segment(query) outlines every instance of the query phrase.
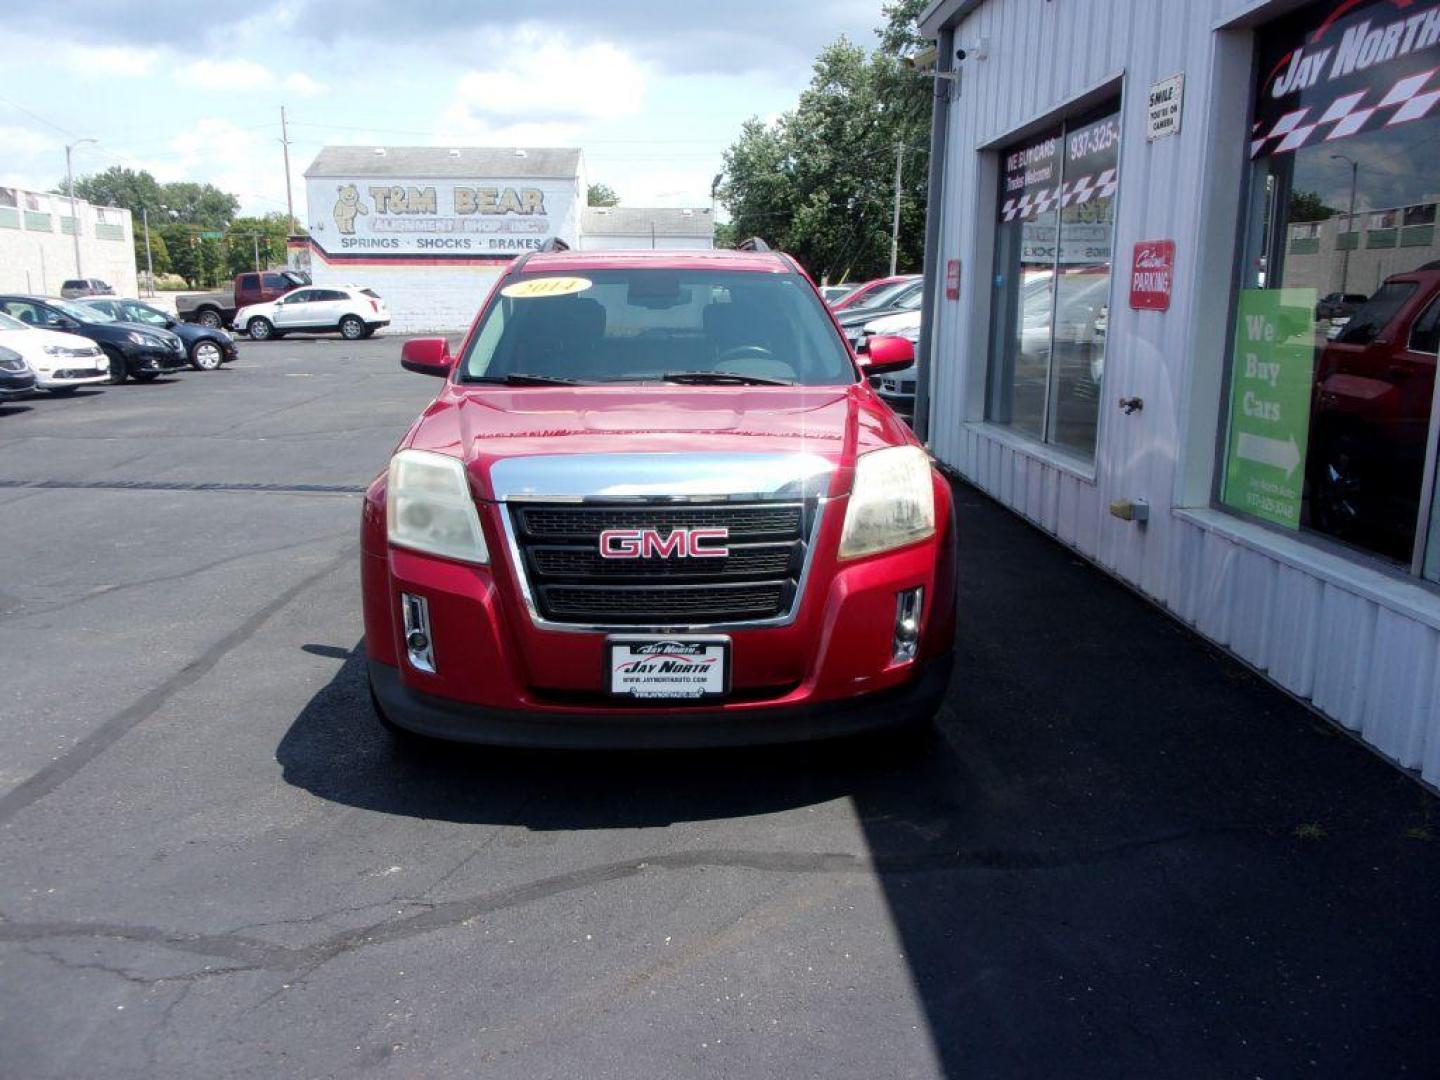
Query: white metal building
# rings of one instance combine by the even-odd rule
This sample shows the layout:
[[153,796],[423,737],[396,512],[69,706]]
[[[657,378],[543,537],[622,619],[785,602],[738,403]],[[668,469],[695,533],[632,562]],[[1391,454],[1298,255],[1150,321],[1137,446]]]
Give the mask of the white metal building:
[[307,226],[310,235],[309,268],[316,284],[358,283],[374,288],[387,299],[395,332],[454,330],[467,326],[505,262],[556,237],[576,246],[586,190],[582,155],[578,149],[326,146],[306,170]]
[[937,43],[936,122],[927,267],[929,373],[921,376],[922,427],[939,459],[1429,782],[1440,783],[1440,515],[1435,495],[1437,326],[1440,316],[1440,0],[935,0],[921,26]]
[[[0,291],[26,292],[45,295],[59,295],[63,280],[78,278],[99,278],[109,283],[119,295],[137,295],[137,277],[130,210],[111,207],[97,207],[77,198],[73,203],[65,196],[0,186]],[[75,237],[78,219],[80,264],[77,269]]]
[[589,250],[618,249],[706,250],[713,248],[714,216],[710,208],[643,208],[623,207],[588,207],[582,212],[581,248]]

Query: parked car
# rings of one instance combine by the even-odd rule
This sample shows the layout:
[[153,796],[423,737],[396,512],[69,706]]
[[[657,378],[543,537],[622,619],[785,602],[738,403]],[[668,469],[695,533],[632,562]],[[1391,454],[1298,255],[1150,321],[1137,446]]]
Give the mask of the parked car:
[[[916,365],[912,362],[908,367],[888,371],[871,379],[871,384],[878,396],[908,424],[913,424],[917,374]],[[860,348],[868,350],[870,341],[877,337],[897,337],[909,342],[913,349],[918,343],[923,314],[917,309],[880,316],[864,325],[860,331]]]
[[833,304],[859,287],[856,282],[848,284],[826,285],[819,286],[820,294],[827,304]]
[[129,377],[146,383],[160,375],[183,369],[187,362],[183,344],[177,336],[162,328],[118,321],[90,307],[72,301],[39,296],[11,294],[0,296],[0,310],[30,327],[61,331],[89,338],[102,349],[109,361],[109,382],[122,383]]
[[297,288],[311,284],[310,275],[289,269],[237,274],[230,288],[206,293],[176,295],[176,306],[179,319],[213,329],[236,325],[234,318],[239,309],[250,305],[273,300]]
[[1316,305],[1315,314],[1316,320],[1332,320],[1349,317],[1361,305],[1368,299],[1365,294],[1353,293],[1332,292],[1321,298]]
[[882,303],[854,307],[836,313],[836,318],[853,347],[858,346],[863,337],[866,326],[877,319],[896,314],[919,311],[923,298],[923,281],[916,280],[893,290],[886,290]]
[[89,296],[113,294],[113,288],[107,283],[100,279],[72,279],[62,282],[61,293],[62,298],[71,299]]
[[888,298],[905,286],[920,280],[920,275],[897,275],[892,277],[878,278],[861,284],[848,294],[831,304],[831,308],[837,312],[862,306],[882,305]]
[[586,747],[710,745],[824,738],[930,721],[943,696],[953,659],[956,556],[950,492],[917,439],[873,393],[865,377],[914,360],[909,342],[878,337],[858,363],[795,260],[767,249],[723,252],[539,252],[507,265],[456,359],[443,338],[413,339],[402,348],[401,365],[445,380],[365,497],[361,526],[363,607],[369,678],[380,719],[395,731],[478,742]]
[[233,362],[239,355],[233,338],[223,330],[200,325],[181,322],[159,309],[132,298],[90,298],[80,302],[115,319],[169,330],[182,340],[191,367],[197,370],[216,370],[224,363]]
[[337,332],[350,341],[370,337],[374,332],[390,323],[388,308],[379,294],[370,289],[355,285],[342,286],[313,286],[295,290],[276,300],[242,308],[236,315],[235,324],[255,340],[277,338],[296,331],[311,333]]
[[0,313],[0,345],[22,356],[35,376],[37,387],[58,395],[69,394],[81,386],[105,383],[109,378],[109,360],[95,342],[79,334],[40,329],[28,325],[7,314]]
[[1440,261],[1414,271],[1393,275],[1353,313],[1341,334],[1324,346],[1316,365],[1307,463],[1309,524],[1323,532],[1408,560],[1418,513],[1440,339]]
[[23,397],[32,392],[37,383],[37,377],[20,354],[8,348],[0,347],[0,403]]

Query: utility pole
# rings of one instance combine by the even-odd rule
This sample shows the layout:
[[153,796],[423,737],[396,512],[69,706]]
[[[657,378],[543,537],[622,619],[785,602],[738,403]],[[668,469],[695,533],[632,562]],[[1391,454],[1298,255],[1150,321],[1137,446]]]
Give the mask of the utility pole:
[[72,165],[72,150],[85,143],[96,143],[97,139],[85,138],[65,146],[66,162],[67,189],[70,202],[72,229],[72,237],[74,242],[75,272],[77,278],[82,277],[80,242],[80,225],[78,218],[74,187]]
[[[259,233],[252,233],[252,240],[254,248],[254,268],[257,272],[262,270],[259,253],[258,244]],[[268,249],[268,240],[267,242],[267,251]]]
[[153,267],[148,220],[148,206],[142,208],[142,216],[144,231],[149,295],[153,297],[155,293]]
[[288,235],[293,235],[297,232],[295,216],[293,210],[293,201],[291,187],[291,178],[288,152],[289,142],[285,108],[282,104],[280,108],[282,131],[281,143],[283,148],[287,204],[287,215],[289,224]]
[[904,145],[897,142],[896,151],[896,166],[894,188],[894,206],[892,224],[892,238],[889,269],[890,276],[895,276],[897,271],[898,255],[898,239],[900,223],[902,175]]

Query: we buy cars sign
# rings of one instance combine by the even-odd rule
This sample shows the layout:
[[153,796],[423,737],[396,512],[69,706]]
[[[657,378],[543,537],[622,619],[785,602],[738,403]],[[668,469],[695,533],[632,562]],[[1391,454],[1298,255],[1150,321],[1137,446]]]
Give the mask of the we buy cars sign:
[[1135,245],[1131,279],[1130,302],[1131,309],[1165,311],[1169,309],[1172,289],[1175,254],[1175,244],[1172,240],[1141,241]]

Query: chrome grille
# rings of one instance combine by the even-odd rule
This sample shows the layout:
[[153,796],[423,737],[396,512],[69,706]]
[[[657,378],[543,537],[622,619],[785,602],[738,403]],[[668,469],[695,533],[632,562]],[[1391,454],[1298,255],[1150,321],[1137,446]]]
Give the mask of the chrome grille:
[[[802,502],[731,504],[602,504],[568,505],[512,503],[507,507],[521,569],[535,613],[545,621],[583,625],[666,626],[765,621],[788,616],[796,602],[819,504],[814,499]],[[599,555],[599,534],[608,529],[654,529],[665,535],[677,528],[724,527],[730,532],[725,557],[608,559]]]

